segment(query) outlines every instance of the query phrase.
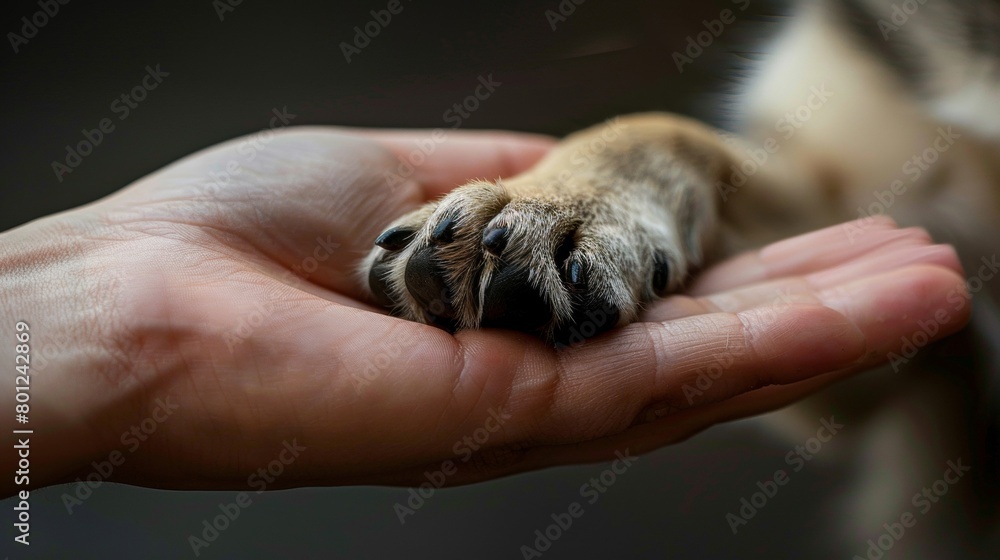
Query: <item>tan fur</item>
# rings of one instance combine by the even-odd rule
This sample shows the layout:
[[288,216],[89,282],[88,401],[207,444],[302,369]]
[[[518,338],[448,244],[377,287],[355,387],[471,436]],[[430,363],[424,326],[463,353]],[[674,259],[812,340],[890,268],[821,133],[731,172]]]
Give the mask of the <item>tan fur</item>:
[[719,149],[720,136],[700,123],[674,115],[646,114],[623,117],[569,136],[529,172],[496,183],[475,181],[393,223],[418,227],[420,232],[409,246],[396,256],[376,248],[365,265],[389,257],[396,259],[389,275],[393,299],[401,303],[397,311],[414,321],[422,318],[421,306],[410,297],[402,279],[407,260],[416,248],[427,245],[434,226],[448,214],[460,217],[454,242],[440,249],[439,257],[446,267],[463,327],[477,327],[484,289],[499,258],[481,250],[481,232],[489,226],[508,226],[512,233],[502,260],[532,270],[532,281],[555,311],[553,328],[568,321],[572,313],[570,295],[552,258],[565,234],[576,231],[576,247],[571,257],[589,264],[592,289],[621,310],[621,323],[635,321],[642,306],[656,296],[650,284],[654,248],[664,249],[670,262],[670,288],[679,289],[691,269],[701,265],[705,249],[712,250],[716,239],[717,190],[715,184],[732,158]]

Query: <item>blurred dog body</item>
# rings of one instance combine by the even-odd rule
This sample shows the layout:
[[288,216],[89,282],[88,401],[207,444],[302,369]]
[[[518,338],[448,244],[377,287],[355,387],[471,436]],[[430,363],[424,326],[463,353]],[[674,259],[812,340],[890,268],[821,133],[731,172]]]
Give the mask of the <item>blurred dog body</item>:
[[[838,458],[857,472],[851,493],[845,496],[832,522],[845,542],[864,543],[914,505],[910,498],[943,475],[948,461],[965,460],[972,480],[950,489],[948,500],[962,501],[963,515],[929,517],[893,547],[891,558],[971,558],[998,540],[995,527],[998,465],[997,408],[1000,359],[1000,280],[995,279],[1000,225],[1000,2],[989,0],[826,0],[801,2],[738,98],[739,134],[753,150],[775,137],[779,147],[760,164],[761,171],[786,180],[772,194],[780,197],[808,182],[817,211],[808,211],[812,227],[887,213],[901,224],[925,227],[937,241],[955,244],[966,269],[973,308],[973,325],[954,339],[930,348],[920,348],[921,333],[909,338],[912,351],[890,358],[892,366],[844,382],[799,406],[765,417],[766,424],[802,442],[822,415],[837,412],[852,424],[850,450]],[[753,245],[796,232],[798,219],[792,229],[754,228]]]

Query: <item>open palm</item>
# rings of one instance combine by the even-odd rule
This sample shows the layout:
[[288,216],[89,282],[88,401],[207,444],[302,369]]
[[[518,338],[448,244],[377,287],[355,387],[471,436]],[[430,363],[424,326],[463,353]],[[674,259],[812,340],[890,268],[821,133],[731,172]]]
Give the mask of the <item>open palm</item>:
[[[356,269],[378,233],[393,219],[473,177],[510,177],[538,160],[552,143],[548,138],[517,134],[300,128],[216,146],[148,176],[103,201],[5,233],[6,309],[25,318],[38,338],[62,337],[64,350],[47,356],[36,382],[38,421],[49,423],[46,468],[37,485],[75,478],[117,450],[126,457],[112,479],[167,488],[245,488],[252,474],[281,456],[284,468],[268,488],[355,483],[420,484],[426,471],[449,465],[447,484],[464,483],[552,465],[614,458],[616,452],[636,454],[683,439],[715,423],[764,412],[797,400],[842,376],[882,363],[922,321],[939,320],[938,337],[954,332],[967,321],[968,306],[935,320],[948,298],[964,294],[960,267],[951,248],[934,244],[921,230],[902,230],[884,219],[816,232],[729,260],[705,272],[688,294],[667,298],[648,309],[642,321],[568,349],[556,350],[525,334],[497,330],[463,331],[455,334],[388,316],[367,298]],[[24,284],[44,287],[29,297]]]

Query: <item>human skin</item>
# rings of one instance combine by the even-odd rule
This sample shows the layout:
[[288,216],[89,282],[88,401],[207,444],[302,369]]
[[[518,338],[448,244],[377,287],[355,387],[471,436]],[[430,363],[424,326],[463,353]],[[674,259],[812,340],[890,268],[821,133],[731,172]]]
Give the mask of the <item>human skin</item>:
[[[614,458],[616,450],[634,455],[682,440],[714,424],[765,412],[799,400],[837,379],[882,363],[925,321],[937,321],[939,339],[964,326],[970,305],[954,311],[952,301],[967,296],[956,254],[918,229],[901,229],[881,218],[800,236],[720,263],[704,272],[685,295],[672,296],[649,307],[641,321],[578,345],[557,350],[526,334],[495,330],[449,332],[388,316],[368,299],[356,269],[377,235],[394,218],[474,177],[510,177],[537,161],[553,143],[550,138],[514,133],[453,131],[432,138],[431,131],[378,131],[296,127],[262,138],[251,158],[236,139],[185,158],[93,204],[38,220],[0,235],[0,362],[8,373],[0,404],[10,429],[31,428],[30,488],[94,476],[94,463],[121,457],[109,479],[149,487],[185,489],[246,489],[249,477],[279,456],[286,443],[302,449],[267,488],[357,484],[418,484],[447,461],[456,468],[445,484],[468,483],[544,467]],[[17,424],[13,419],[16,321],[29,325],[32,366],[29,424]],[[724,371],[694,398],[698,375],[722,363]],[[420,163],[402,177],[387,181],[405,158]],[[465,442],[476,433],[488,435],[475,452]],[[5,496],[21,488],[10,475],[3,479]],[[14,473],[17,458],[8,445],[3,463]]]

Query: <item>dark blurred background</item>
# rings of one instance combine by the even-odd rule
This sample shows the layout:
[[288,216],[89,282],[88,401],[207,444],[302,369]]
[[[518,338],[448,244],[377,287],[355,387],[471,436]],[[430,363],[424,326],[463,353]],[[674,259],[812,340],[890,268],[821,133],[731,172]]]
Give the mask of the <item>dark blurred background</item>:
[[[566,0],[561,10],[576,9],[553,29],[544,12],[560,13],[560,2],[400,2],[403,10],[348,64],[339,44],[354,42],[355,26],[362,27],[372,19],[371,10],[385,10],[388,1],[322,2],[236,2],[207,0],[196,2],[140,2],[111,6],[69,2],[14,53],[8,35],[0,81],[5,117],[0,155],[7,184],[0,195],[0,227],[5,229],[46,214],[94,200],[174,160],[211,144],[267,127],[272,107],[287,107],[295,123],[377,127],[442,127],[444,110],[474,91],[478,76],[492,74],[503,87],[462,124],[463,128],[499,128],[563,134],[622,112],[655,109],[711,114],[708,96],[729,73],[717,63],[726,53],[725,41],[740,33],[732,28],[680,74],[670,55],[685,48],[687,37],[703,30],[702,19],[717,19],[730,0],[668,2],[587,0],[578,6]],[[61,183],[50,164],[66,159],[66,145],[75,145],[106,116],[117,126]],[[115,99],[140,84],[148,65],[158,65],[170,75],[123,119],[111,106]],[[36,1],[8,3],[3,32],[21,34],[23,20],[41,10]],[[756,19],[749,13],[740,13],[742,20]]]
[[[478,77],[491,75],[503,85],[462,124],[463,129],[496,128],[563,134],[617,114],[643,110],[670,110],[722,122],[721,104],[755,50],[749,37],[770,32],[780,23],[781,6],[755,2],[681,73],[671,56],[735,2],[628,0],[461,2],[402,1],[403,9],[348,64],[341,49],[388,1],[333,2],[204,0],[197,2],[134,2],[100,6],[70,1],[14,51],[8,36],[0,79],[4,102],[0,154],[4,183],[0,196],[0,230],[98,199],[179,158],[220,141],[266,128],[275,107],[296,115],[292,123],[374,127],[444,127],[444,111],[474,91]],[[726,519],[775,470],[786,466],[787,443],[772,443],[754,423],[734,423],[641,458],[544,553],[543,558],[845,558],[865,548],[853,541],[830,549],[827,516],[850,473],[817,463],[793,475],[789,485],[734,536]],[[408,498],[406,489],[370,488],[301,489],[260,494],[200,558],[523,558],[521,549],[580,496],[579,488],[608,464],[559,468],[437,493],[402,526],[392,507]],[[105,484],[69,515],[61,497],[69,485],[33,492],[31,549],[11,545],[12,501],[0,502],[0,516],[7,528],[0,550],[11,558],[193,558],[188,539],[236,492],[171,492]],[[107,117],[116,127],[60,181],[51,165]],[[140,84],[149,64],[170,74],[123,119],[113,100]],[[7,2],[2,31],[22,34],[23,20],[42,10],[37,2]],[[950,503],[942,502],[933,515],[949,516]]]

